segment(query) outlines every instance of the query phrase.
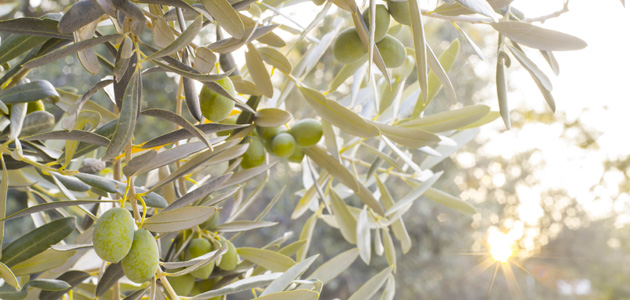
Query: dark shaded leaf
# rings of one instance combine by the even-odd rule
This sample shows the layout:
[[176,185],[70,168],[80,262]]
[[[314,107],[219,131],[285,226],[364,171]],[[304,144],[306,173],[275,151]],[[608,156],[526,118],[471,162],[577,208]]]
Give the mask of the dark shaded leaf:
[[115,202],[118,200],[71,200],[69,201],[58,201],[47,203],[31,206],[25,209],[19,211],[1,220],[5,221],[10,220],[24,216],[39,212],[46,211],[62,207],[74,206],[79,205],[96,203],[107,202]]
[[17,57],[25,53],[35,47],[43,43],[50,38],[46,37],[30,35],[14,34],[3,40],[0,46],[0,64],[4,64]]
[[141,75],[136,71],[132,76],[125,92],[125,95],[115,132],[103,158],[105,160],[113,158],[123,151],[127,144],[131,142],[136,123],[139,105],[140,105],[142,89],[142,84]]
[[42,19],[27,17],[23,18],[13,19],[0,21],[0,31],[5,32],[18,33],[28,35],[33,35],[65,39],[72,39],[72,35],[58,32],[58,26],[59,22],[57,20],[49,19]]
[[[75,270],[71,270],[64,273],[56,279],[61,280],[67,282],[71,287],[75,287],[77,285],[81,283],[86,279],[90,277],[90,274],[82,271]],[[59,291],[42,291],[39,296],[39,300],[56,300],[61,298],[66,292],[70,290],[70,288]]]
[[35,101],[49,97],[58,99],[59,95],[52,84],[48,81],[44,80],[38,80],[27,83],[18,85],[4,90],[0,92],[0,100],[6,104],[23,103]]
[[89,39],[74,43],[41,56],[28,62],[23,66],[26,68],[33,68],[45,65],[61,58],[78,52],[91,47],[108,42],[121,37],[121,35],[117,34],[113,34]]
[[173,123],[182,127],[187,130],[198,138],[206,144],[208,148],[212,149],[212,144],[208,138],[201,130],[194,126],[188,121],[182,117],[170,111],[161,109],[148,109],[141,112],[141,115],[145,116],[149,116],[163,119]]
[[66,130],[61,130],[59,131],[53,131],[40,134],[24,138],[22,139],[26,141],[49,140],[67,140],[78,141],[104,147],[108,146],[111,143],[108,139],[98,134],[87,131],[79,130],[74,130],[70,131]]
[[99,19],[106,12],[98,4],[91,0],[83,0],[73,4],[71,8],[65,13],[59,22],[58,28],[61,33],[71,33],[78,30],[82,27]]
[[118,280],[124,276],[124,271],[123,273],[121,262],[113,263],[109,265],[105,271],[97,284],[96,289],[95,296],[100,297],[112,287]]
[[54,220],[33,230],[19,238],[4,248],[2,252],[2,257],[0,261],[10,267],[44,251],[52,245],[58,243],[74,231],[75,225],[75,217],[67,217]]
[[141,168],[148,163],[155,159],[157,155],[157,151],[151,150],[142,154],[131,159],[123,169],[123,173],[126,177],[130,177],[135,174]]
[[[182,140],[192,138],[194,135],[189,131],[185,129],[181,129],[159,136],[141,145],[142,148],[151,148],[168,144],[176,142]],[[211,123],[201,124],[195,126],[205,134],[209,134],[223,131],[230,130],[247,127],[249,125],[235,125],[231,124]],[[217,138],[209,140],[213,143],[218,142]]]
[[36,111],[26,115],[25,117],[20,135],[20,137],[29,136],[49,130],[53,128],[55,124],[54,116],[50,113],[46,111]]

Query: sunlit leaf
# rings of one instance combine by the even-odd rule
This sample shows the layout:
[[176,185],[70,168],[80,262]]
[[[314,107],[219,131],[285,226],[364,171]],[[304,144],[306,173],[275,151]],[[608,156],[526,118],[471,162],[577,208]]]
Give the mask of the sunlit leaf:
[[171,43],[170,44],[147,57],[146,60],[151,60],[176,53],[177,52],[185,47],[192,42],[202,28],[202,17],[200,14],[188,27],[184,32]]
[[342,235],[349,243],[353,244],[357,244],[357,221],[355,217],[351,214],[346,204],[337,194],[332,188],[329,192],[330,194],[330,202],[332,210]]
[[371,255],[371,235],[370,229],[368,225],[367,208],[365,206],[361,211],[359,215],[356,227],[356,232],[357,244],[359,251],[360,256],[363,261],[368,265],[370,265]]
[[289,112],[280,109],[274,108],[267,108],[265,109],[261,109],[257,111],[255,116],[254,121],[257,126],[266,127],[271,127],[280,126],[285,124],[291,120],[292,116]]
[[242,39],[245,35],[245,30],[243,22],[240,18],[238,13],[234,10],[228,1],[224,0],[201,0],[204,6],[216,20],[221,27],[233,37],[238,39]]
[[143,227],[152,232],[174,232],[190,228],[200,224],[207,220],[210,216],[216,212],[216,208],[212,207],[200,206],[194,207],[184,207],[164,212],[159,213],[145,220]]
[[277,222],[257,221],[234,221],[229,223],[225,223],[214,227],[215,230],[219,232],[237,232],[251,230],[261,228],[270,227],[278,224]]
[[461,212],[469,214],[473,214],[478,213],[474,206],[456,197],[434,188],[430,188],[423,194],[428,198],[436,202],[444,205],[452,209],[457,210]]
[[362,285],[359,289],[348,298],[348,300],[359,300],[370,299],[381,287],[385,282],[391,272],[391,268],[388,267],[380,272],[374,276],[369,280]]
[[263,60],[267,63],[275,67],[285,73],[291,73],[292,69],[292,66],[289,60],[279,51],[273,48],[267,47],[262,47],[257,49]]
[[515,42],[526,46],[542,50],[555,51],[579,50],[584,48],[588,45],[584,41],[574,36],[560,32],[547,29],[528,23],[513,21],[504,21],[502,22],[494,23],[490,24],[498,31]]
[[244,247],[242,248],[237,248],[237,252],[242,258],[260,266],[273,272],[284,272],[296,264],[294,260],[287,256],[273,251],[263,249]]
[[260,55],[254,46],[250,42],[247,46],[247,52],[245,53],[245,57],[248,70],[254,82],[263,95],[269,98],[273,97],[273,86],[271,82],[270,76],[264,64]]
[[69,258],[73,256],[77,251],[58,251],[53,249],[49,249],[28,259],[13,266],[12,269],[17,276],[19,276],[31,274],[38,273],[53,269],[61,266],[67,262]]
[[314,300],[319,299],[319,295],[317,292],[309,290],[294,290],[290,291],[278,292],[272,294],[262,295],[254,299],[267,300]]

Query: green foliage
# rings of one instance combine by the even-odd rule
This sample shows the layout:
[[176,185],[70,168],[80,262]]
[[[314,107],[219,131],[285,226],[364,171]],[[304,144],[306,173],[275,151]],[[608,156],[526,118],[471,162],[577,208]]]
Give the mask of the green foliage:
[[[80,1],[63,8],[57,2],[37,8],[36,16],[0,20],[0,58],[1,70],[0,112],[0,163],[3,169],[0,190],[0,239],[14,239],[1,250],[0,275],[6,284],[0,287],[2,299],[23,299],[29,295],[28,287],[42,290],[41,299],[57,298],[72,289],[76,299],[101,297],[139,299],[149,290],[159,299],[190,295],[198,299],[218,299],[230,294],[254,291],[259,299],[319,299],[323,286],[348,269],[359,256],[365,263],[387,265],[350,295],[349,299],[369,299],[384,286],[381,299],[394,299],[398,246],[404,254],[413,247],[403,217],[421,195],[464,214],[476,214],[473,205],[432,186],[442,174],[431,169],[471,140],[479,127],[500,117],[482,104],[438,112],[426,108],[444,94],[455,101],[455,88],[448,75],[460,50],[459,40],[451,41],[448,49],[434,53],[427,41],[425,18],[488,23],[499,33],[499,105],[506,124],[510,124],[505,102],[510,57],[514,57],[530,74],[553,110],[550,80],[527,55],[526,47],[543,50],[547,59],[557,50],[576,50],[586,46],[580,39],[521,21],[523,17],[502,7],[492,7],[484,1],[463,1],[442,5],[432,12],[420,11],[416,1],[375,4],[374,45],[370,41],[370,11],[351,0],[333,1],[340,11],[332,19],[328,10],[334,3],[327,1],[310,26],[297,29],[272,19],[287,16],[270,11],[296,10],[296,2],[275,0],[257,2],[216,0],[180,1]],[[324,238],[314,234],[316,226],[331,226],[353,247],[324,262],[312,253],[314,244]],[[288,233],[272,238],[266,228],[305,216],[306,222],[296,240]],[[303,167],[304,189],[290,188],[301,199],[288,202],[280,179]],[[20,237],[5,235],[5,221],[29,217],[40,226]],[[102,275],[92,269],[66,271],[94,247]],[[6,209],[9,189],[25,191],[25,208],[9,215]],[[282,220],[268,222],[269,215],[280,201],[294,210]],[[68,64],[77,59],[80,63],[82,80],[64,82],[69,77]],[[392,197],[389,182],[404,181],[403,198]],[[268,240],[263,244],[240,237],[251,233]],[[264,201],[263,191],[271,186],[273,197]],[[32,274],[41,274],[55,279],[30,279]],[[390,25],[390,15],[402,25]],[[140,286],[120,281],[124,276]],[[314,263],[319,267],[304,276]]]

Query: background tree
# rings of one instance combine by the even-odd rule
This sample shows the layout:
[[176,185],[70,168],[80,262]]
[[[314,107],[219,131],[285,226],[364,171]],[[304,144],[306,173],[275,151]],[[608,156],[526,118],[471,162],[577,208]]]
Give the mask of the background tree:
[[[403,217],[420,195],[462,213],[475,214],[475,207],[453,195],[437,178],[449,176],[437,165],[476,136],[478,127],[501,116],[508,129],[511,125],[506,100],[506,68],[517,60],[531,75],[551,109],[555,109],[548,79],[528,57],[528,48],[537,49],[554,69],[553,51],[582,49],[586,44],[578,38],[530,24],[545,19],[527,19],[507,1],[461,1],[420,8],[418,1],[373,3],[361,11],[354,1],[316,2],[319,12],[306,27],[288,21],[285,13],[302,4],[292,2],[164,1],[83,0],[75,3],[45,2],[35,7],[19,1],[0,23],[3,72],[1,99],[3,104],[2,187],[0,202],[4,224],[31,219],[35,228],[25,233],[7,234],[1,256],[2,298],[58,298],[69,292],[72,297],[181,298],[208,299],[234,293],[236,297],[274,299],[318,299],[323,287],[359,258],[374,271],[368,278],[346,272],[346,278],[356,278],[353,289],[335,288],[334,297],[366,300],[382,289],[382,299],[391,299],[395,296],[397,260],[408,251],[439,254],[448,235],[430,235],[437,225],[427,222],[407,232]],[[461,94],[447,72],[457,69],[458,52],[482,54],[465,32],[478,22],[498,34],[497,89],[501,112],[491,112],[488,106],[475,104],[448,110]],[[329,256],[315,264],[320,238],[313,230],[322,222],[333,228],[348,245],[327,248]],[[15,195],[23,210],[7,213],[7,195]],[[419,227],[426,242],[414,250],[411,237]],[[105,236],[120,235],[120,239],[91,243],[102,232]],[[426,215],[446,208],[423,202]],[[288,225],[294,233],[272,231],[278,222]],[[99,250],[130,249],[110,258]],[[111,219],[112,207],[132,208]],[[304,130],[295,125],[308,118],[316,119]],[[454,297],[465,297],[465,291],[453,289]],[[135,226],[113,225],[130,219]],[[285,195],[300,194],[297,204]],[[260,196],[265,189],[274,196]]]

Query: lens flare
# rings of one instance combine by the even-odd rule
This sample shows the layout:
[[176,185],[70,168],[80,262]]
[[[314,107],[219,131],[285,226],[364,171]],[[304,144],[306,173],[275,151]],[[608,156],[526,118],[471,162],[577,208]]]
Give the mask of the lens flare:
[[506,263],[513,252],[512,247],[512,242],[505,234],[498,232],[491,232],[488,238],[488,243],[490,247],[490,253],[495,261],[499,261],[502,263]]

